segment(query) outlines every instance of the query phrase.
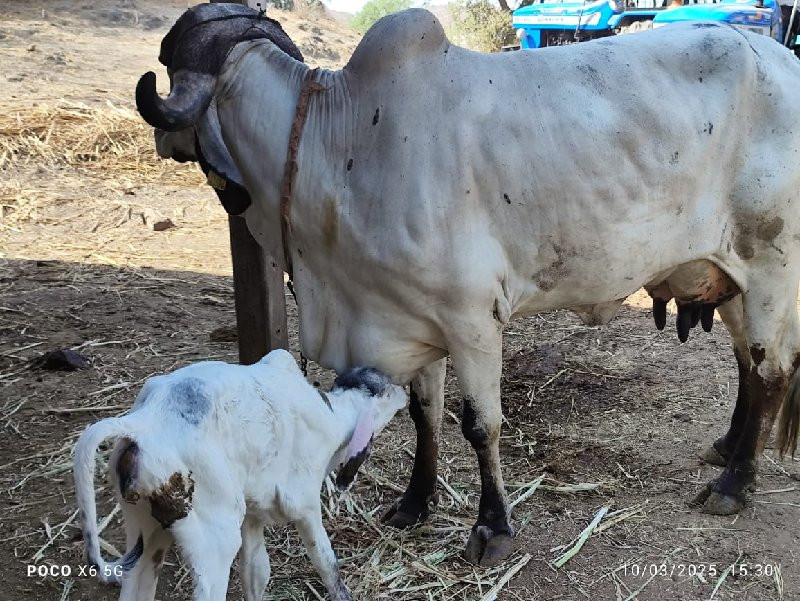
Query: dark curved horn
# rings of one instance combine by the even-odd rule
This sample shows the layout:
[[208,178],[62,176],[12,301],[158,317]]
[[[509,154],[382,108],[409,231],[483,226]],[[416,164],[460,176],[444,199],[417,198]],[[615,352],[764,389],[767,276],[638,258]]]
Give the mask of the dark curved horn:
[[140,79],[136,88],[136,105],[143,119],[151,126],[167,131],[178,131],[195,124],[207,109],[213,97],[216,78],[210,74],[181,70],[174,73],[171,92],[167,98],[161,99],[156,90],[156,75],[152,72],[145,73]]

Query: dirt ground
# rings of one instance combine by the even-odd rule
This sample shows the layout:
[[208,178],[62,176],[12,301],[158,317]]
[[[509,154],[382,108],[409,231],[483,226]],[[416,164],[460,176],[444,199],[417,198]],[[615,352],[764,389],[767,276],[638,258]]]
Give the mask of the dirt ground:
[[[115,0],[106,3],[2,0],[0,4],[0,507],[0,599],[115,600],[119,590],[80,574],[82,551],[71,476],[71,449],[80,430],[93,421],[126,410],[145,378],[205,358],[236,361],[236,345],[230,334],[234,321],[226,216],[194,167],[156,161],[147,130],[132,110],[132,91],[139,74],[154,68],[166,80],[156,60],[160,40],[185,3]],[[688,501],[719,469],[699,461],[696,454],[726,429],[736,395],[736,371],[727,334],[719,321],[710,335],[694,329],[688,344],[678,343],[672,317],[663,333],[654,329],[648,303],[639,295],[605,328],[585,328],[568,312],[555,312],[513,322],[506,332],[503,392],[505,419],[501,450],[518,532],[516,553],[500,567],[486,571],[467,565],[460,556],[477,509],[477,464],[458,428],[459,394],[449,378],[441,460],[440,506],[428,524],[404,533],[381,527],[378,518],[406,484],[415,443],[409,417],[398,417],[377,442],[377,449],[351,493],[340,497],[323,491],[327,525],[347,582],[358,599],[639,599],[643,600],[800,599],[800,461],[764,453],[756,494],[739,517],[701,515]],[[316,599],[325,594],[291,527],[266,532],[274,574],[265,599]],[[352,32],[317,15],[275,13],[312,63],[330,68],[344,63],[358,40]],[[31,368],[31,360],[48,350],[75,348],[90,361],[89,369],[62,373]],[[97,475],[99,516],[109,516],[103,534],[107,556],[123,545],[119,516],[102,475]],[[189,599],[191,579],[177,556],[171,555],[160,580],[157,599]],[[580,551],[560,569],[552,564],[604,507],[610,512]],[[154,212],[176,226],[156,233],[141,216]],[[311,378],[327,386],[331,375],[312,366]],[[229,599],[242,598],[234,569]],[[291,332],[296,332],[294,305],[287,295]],[[30,565],[56,574],[29,574]]]

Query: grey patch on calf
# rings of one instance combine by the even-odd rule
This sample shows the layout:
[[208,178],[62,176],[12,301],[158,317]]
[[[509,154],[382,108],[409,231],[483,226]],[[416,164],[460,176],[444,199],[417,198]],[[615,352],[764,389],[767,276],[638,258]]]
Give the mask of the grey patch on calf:
[[165,529],[169,528],[174,522],[186,517],[191,509],[194,489],[194,482],[190,474],[184,478],[183,474],[176,472],[160,487],[148,496],[151,506],[151,515]]
[[180,380],[171,386],[167,403],[169,408],[192,425],[197,425],[210,411],[212,403],[211,398],[206,389],[206,383],[201,379],[188,377]]
[[382,396],[390,382],[388,377],[376,369],[367,367],[355,367],[347,370],[338,375],[334,381],[333,386],[333,390],[346,390],[359,389],[373,396]]

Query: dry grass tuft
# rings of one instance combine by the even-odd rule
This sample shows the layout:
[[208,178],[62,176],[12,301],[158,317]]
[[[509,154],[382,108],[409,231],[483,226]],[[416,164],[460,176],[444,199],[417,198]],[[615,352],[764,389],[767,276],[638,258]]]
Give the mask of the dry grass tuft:
[[48,105],[0,114],[0,170],[33,162],[38,165],[82,167],[100,169],[112,169],[117,172],[133,172],[159,176],[167,171],[155,155],[153,147],[152,130],[133,110],[108,103],[104,105],[94,106],[64,100],[55,105]]
[[[133,110],[108,103],[96,106],[62,100],[54,104],[0,113],[0,228],[19,232],[18,224],[40,220],[48,208],[71,201],[101,200],[96,191],[109,188],[128,189],[150,185],[185,186],[202,183],[202,177],[193,166],[183,166],[159,159],[154,148],[152,129]],[[108,206],[97,207],[104,213]]]

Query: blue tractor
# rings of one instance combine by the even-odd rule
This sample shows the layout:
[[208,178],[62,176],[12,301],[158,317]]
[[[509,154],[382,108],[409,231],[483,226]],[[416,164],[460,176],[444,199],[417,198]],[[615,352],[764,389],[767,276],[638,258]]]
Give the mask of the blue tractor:
[[518,9],[513,13],[512,22],[522,49],[568,44],[617,34],[630,33],[683,21],[711,21],[723,23],[772,37],[799,52],[796,42],[799,17],[794,16],[798,6],[781,6],[777,0],[598,0],[592,1],[560,0],[537,0],[532,4]]

